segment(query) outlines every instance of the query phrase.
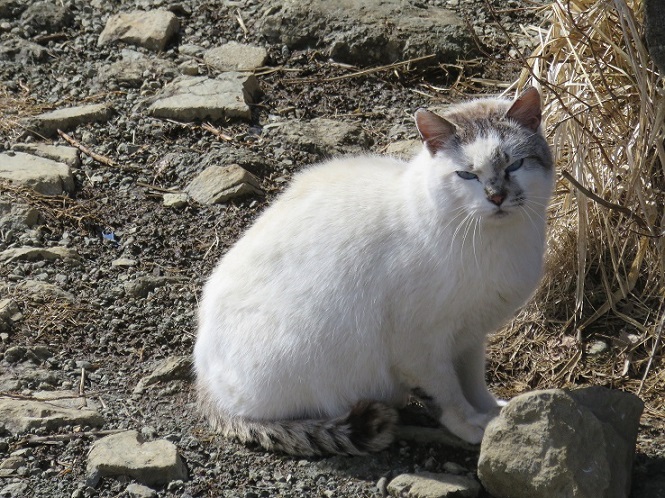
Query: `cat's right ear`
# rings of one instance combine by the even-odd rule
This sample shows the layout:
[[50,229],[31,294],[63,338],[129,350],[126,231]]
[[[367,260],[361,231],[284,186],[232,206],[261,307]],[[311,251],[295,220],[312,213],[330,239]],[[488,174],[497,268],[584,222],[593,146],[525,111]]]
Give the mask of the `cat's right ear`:
[[432,112],[421,108],[416,111],[415,118],[417,128],[424,144],[432,156],[438,151],[446,148],[452,141],[456,134],[456,129],[454,124]]

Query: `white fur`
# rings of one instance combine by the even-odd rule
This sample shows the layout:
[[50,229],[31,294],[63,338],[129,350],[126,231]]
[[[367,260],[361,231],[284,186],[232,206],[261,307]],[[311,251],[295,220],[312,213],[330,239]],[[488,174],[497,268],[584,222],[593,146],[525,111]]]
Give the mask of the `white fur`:
[[[370,156],[337,159],[299,174],[289,189],[257,221],[219,263],[204,288],[195,353],[195,372],[211,393],[212,402],[224,416],[261,420],[340,416],[359,400],[382,400],[392,404],[403,404],[412,388],[420,387],[442,407],[441,422],[463,439],[479,443],[485,426],[499,405],[485,385],[485,337],[507,320],[529,297],[540,280],[545,238],[545,207],[551,191],[552,174],[544,169],[523,167],[512,175],[527,192],[527,206],[517,207],[504,202],[505,216],[495,216],[496,207],[485,198],[480,182],[461,179],[454,173],[458,159],[424,151],[410,162]],[[489,138],[487,143],[475,143],[464,150],[465,160],[482,162],[487,149],[501,145]]]

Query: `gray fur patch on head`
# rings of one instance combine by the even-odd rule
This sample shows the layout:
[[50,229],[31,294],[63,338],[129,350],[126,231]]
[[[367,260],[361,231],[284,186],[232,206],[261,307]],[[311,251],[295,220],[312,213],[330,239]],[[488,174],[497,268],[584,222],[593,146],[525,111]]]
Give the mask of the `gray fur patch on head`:
[[482,99],[452,106],[443,114],[444,118],[455,125],[457,140],[456,145],[460,147],[470,144],[482,137],[486,137],[491,134],[500,138],[506,145],[505,150],[510,150],[513,155],[520,157],[530,157],[536,159],[541,166],[547,169],[553,169],[553,161],[549,147],[545,139],[540,131],[533,131],[506,116],[513,102],[502,99]]

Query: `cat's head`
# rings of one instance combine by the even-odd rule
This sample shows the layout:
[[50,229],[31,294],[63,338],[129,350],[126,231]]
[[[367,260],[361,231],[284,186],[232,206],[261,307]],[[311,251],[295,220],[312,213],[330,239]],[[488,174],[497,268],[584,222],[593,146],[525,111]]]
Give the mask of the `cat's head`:
[[442,117],[423,109],[418,110],[415,117],[417,126],[426,150],[423,155],[434,170],[436,181],[434,196],[440,195],[448,207],[458,208],[490,220],[510,219],[512,214],[519,213],[527,217],[529,211],[542,215],[551,194],[553,178],[553,163],[550,150],[540,130],[541,118],[540,94],[532,87],[526,90],[513,102],[501,99],[480,99],[452,107]]

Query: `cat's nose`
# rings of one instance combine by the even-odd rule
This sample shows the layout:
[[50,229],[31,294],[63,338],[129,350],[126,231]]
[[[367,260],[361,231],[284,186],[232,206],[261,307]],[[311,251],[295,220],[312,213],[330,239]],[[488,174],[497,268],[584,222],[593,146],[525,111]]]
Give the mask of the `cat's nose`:
[[500,206],[504,201],[506,197],[507,196],[503,193],[493,193],[495,194],[488,195],[488,200],[494,204],[498,206]]

